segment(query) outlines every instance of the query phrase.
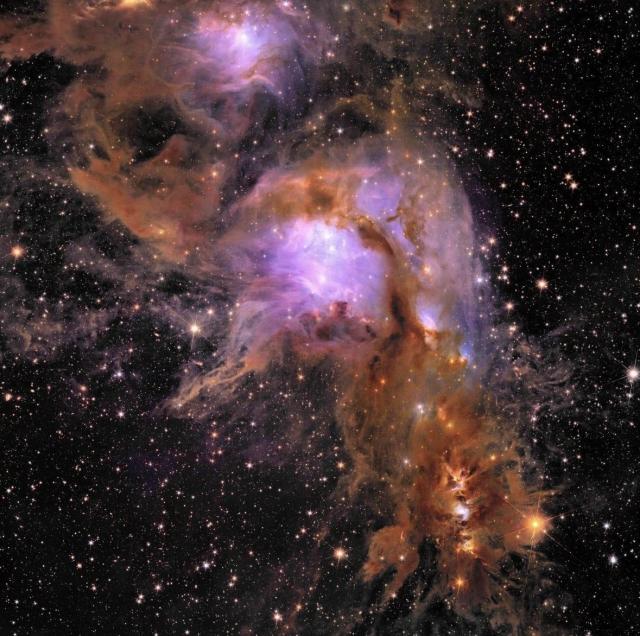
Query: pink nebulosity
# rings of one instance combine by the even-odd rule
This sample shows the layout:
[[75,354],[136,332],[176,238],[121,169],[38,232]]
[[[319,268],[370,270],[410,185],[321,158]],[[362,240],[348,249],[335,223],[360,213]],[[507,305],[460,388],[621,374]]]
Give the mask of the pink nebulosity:
[[211,64],[221,91],[240,91],[253,85],[264,86],[281,96],[288,88],[287,83],[291,74],[291,69],[296,67],[300,36],[287,17],[276,12],[255,14],[247,11],[239,17],[232,19],[225,19],[215,16],[206,16],[202,18],[196,36],[197,44]]
[[322,221],[297,219],[284,226],[279,233],[279,239],[276,244],[276,252],[269,267],[269,274],[277,278],[285,286],[295,290],[298,307],[304,311],[325,311],[334,302],[346,302],[355,315],[380,319],[384,311],[385,282],[387,266],[383,255],[364,245],[355,228],[351,226],[342,227]]

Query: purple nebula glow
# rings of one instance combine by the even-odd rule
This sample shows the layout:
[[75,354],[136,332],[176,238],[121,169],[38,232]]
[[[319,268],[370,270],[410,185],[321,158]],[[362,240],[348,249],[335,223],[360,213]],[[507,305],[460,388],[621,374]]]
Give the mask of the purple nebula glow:
[[341,227],[320,221],[296,220],[282,228],[277,251],[269,268],[269,273],[290,288],[297,302],[306,311],[325,311],[334,302],[347,302],[352,313],[374,319],[380,319],[385,314],[386,264],[383,255],[365,246],[354,227]]
[[203,18],[198,34],[198,39],[205,55],[215,68],[219,80],[226,90],[240,90],[255,82],[265,85],[277,91],[283,79],[287,64],[294,55],[293,50],[297,37],[293,28],[285,19],[270,15],[262,16],[254,16],[245,14],[240,22],[228,22],[213,18]]
[[394,176],[378,176],[377,174],[375,178],[368,179],[364,179],[356,195],[356,202],[359,208],[366,212],[372,217],[380,220],[395,214],[402,195],[403,184],[400,179]]
[[424,300],[419,300],[417,308],[417,314],[420,321],[425,328],[433,331],[438,330],[440,321],[441,308],[433,304],[429,304]]

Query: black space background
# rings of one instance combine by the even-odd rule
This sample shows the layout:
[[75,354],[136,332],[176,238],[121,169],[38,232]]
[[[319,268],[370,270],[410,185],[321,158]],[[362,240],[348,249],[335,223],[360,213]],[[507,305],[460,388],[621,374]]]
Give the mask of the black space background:
[[[557,576],[566,593],[564,619],[575,634],[639,634],[640,580],[638,569],[639,402],[624,377],[640,349],[640,247],[638,243],[638,27],[633,2],[568,2],[530,32],[523,23],[516,38],[496,19],[486,67],[478,69],[487,95],[483,108],[468,123],[464,108],[449,113],[451,125],[441,136],[468,149],[457,161],[482,223],[498,240],[501,259],[509,268],[510,282],[499,289],[502,298],[516,302],[513,318],[525,332],[538,337],[564,327],[559,343],[574,367],[577,390],[573,408],[537,422],[538,436],[559,453],[550,470],[564,474],[563,519],[557,519],[546,552],[558,565]],[[90,354],[81,346],[64,348],[52,362],[26,360],[3,352],[0,365],[1,387],[22,397],[0,405],[1,430],[0,481],[0,634],[150,633],[169,624],[170,633],[234,633],[234,625],[225,623],[227,599],[209,600],[221,581],[193,572],[192,563],[210,554],[211,535],[203,531],[201,520],[217,508],[226,511],[215,536],[222,544],[236,523],[244,523],[255,544],[277,555],[280,525],[291,525],[276,515],[264,495],[242,503],[261,507],[260,522],[243,520],[237,496],[251,497],[252,487],[237,476],[225,486],[200,458],[206,435],[197,425],[149,416],[156,401],[166,396],[189,350],[182,339],[166,331],[157,339],[158,318],[142,315],[134,320],[118,320]],[[20,184],[7,183],[8,164],[28,157],[40,161],[54,160],[62,150],[50,146],[42,133],[51,102],[73,76],[74,70],[45,55],[1,68],[0,99],[14,120],[0,127],[1,187],[29,191],[10,231],[20,237],[30,256],[17,264],[4,255],[1,266],[14,269],[34,296],[71,294],[80,307],[98,305],[109,283],[63,267],[58,247],[90,232],[115,259],[131,239],[103,226],[95,209],[67,186],[32,181],[26,171]],[[100,373],[100,351],[114,345],[133,348],[125,365],[130,381],[119,385],[105,381],[114,369]],[[278,488],[285,486],[289,500],[311,496],[291,485],[285,473],[262,476],[276,503]],[[70,384],[89,378],[92,399],[82,403],[70,396]],[[160,579],[170,572],[172,585],[156,597],[149,591],[152,572]],[[171,487],[161,492],[155,474],[171,474]],[[67,198],[65,220],[50,213]],[[571,191],[563,177],[571,172],[579,188]],[[544,276],[550,287],[541,294],[534,282]],[[113,411],[126,405],[126,417],[114,422]],[[143,605],[131,601],[141,592],[148,597]],[[318,497],[331,490],[330,482],[313,494]]]

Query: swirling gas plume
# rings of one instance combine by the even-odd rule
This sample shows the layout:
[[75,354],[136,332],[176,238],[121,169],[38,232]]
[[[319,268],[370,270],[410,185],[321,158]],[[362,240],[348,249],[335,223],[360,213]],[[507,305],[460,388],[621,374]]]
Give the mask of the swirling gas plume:
[[393,597],[419,565],[419,548],[428,538],[438,544],[440,577],[429,598],[455,592],[457,609],[464,614],[479,606],[516,626],[519,620],[504,595],[500,567],[507,553],[525,553],[542,538],[547,521],[539,509],[543,494],[523,480],[524,462],[513,430],[505,429],[488,407],[488,389],[484,384],[488,325],[478,318],[484,307],[477,286],[483,274],[476,257],[470,208],[448,168],[436,161],[424,162],[406,142],[397,148],[362,142],[342,156],[315,158],[291,168],[267,173],[237,211],[244,219],[222,242],[247,279],[235,305],[222,366],[186,378],[174,403],[191,414],[206,416],[211,401],[234,389],[248,373],[268,376],[273,365],[294,364],[303,374],[329,360],[335,368],[336,417],[353,467],[342,487],[352,495],[364,484],[377,484],[379,499],[393,502],[393,521],[370,536],[369,554],[360,574],[369,581],[389,571],[395,572],[384,593],[387,600]]
[[[335,59],[336,38],[327,7],[297,9],[290,3],[53,0],[42,22],[4,26],[12,35],[3,46],[6,57],[21,57],[46,49],[84,70],[66,93],[51,133],[70,137],[69,175],[79,189],[96,197],[108,216],[117,219],[168,263],[186,262],[185,271],[225,283],[233,298],[232,310],[213,324],[211,336],[223,344],[211,359],[185,369],[178,392],[168,402],[180,415],[207,420],[217,404],[233,404],[247,378],[268,378],[287,366],[303,377],[318,368],[331,368],[331,383],[323,387],[351,463],[334,496],[356,500],[368,488],[370,508],[388,511],[368,538],[368,552],[358,575],[367,584],[386,579],[382,605],[394,597],[421,565],[421,551],[427,541],[437,546],[437,569],[428,587],[416,593],[415,614],[437,598],[448,598],[457,612],[471,620],[482,609],[495,625],[528,623],[509,588],[523,585],[505,564],[514,553],[526,559],[549,524],[540,507],[546,495],[527,474],[529,459],[518,436],[518,422],[505,422],[495,407],[493,361],[500,346],[477,248],[477,229],[462,184],[440,147],[417,136],[403,91],[392,83],[369,98],[365,91],[329,98],[315,95],[314,88]],[[390,32],[420,38],[419,19],[402,30],[401,19],[414,5],[396,3],[380,7],[352,37],[371,38],[377,55],[385,55]],[[342,108],[367,125],[329,145],[321,132],[327,115]]]
[[[256,178],[255,155],[259,155],[261,165],[277,151],[271,132],[304,106],[309,57],[317,46],[318,35],[308,26],[308,18],[281,4],[261,3],[214,4],[200,1],[174,2],[51,0],[46,21],[25,24],[5,23],[1,30],[9,39],[2,48],[6,58],[26,57],[45,49],[82,68],[82,78],[67,89],[59,115],[49,134],[71,139],[70,176],[81,191],[98,196],[108,213],[126,225],[136,235],[155,244],[169,258],[178,258],[198,243],[203,234],[213,234],[223,221],[225,205]],[[248,143],[254,156],[250,160],[243,151]]]

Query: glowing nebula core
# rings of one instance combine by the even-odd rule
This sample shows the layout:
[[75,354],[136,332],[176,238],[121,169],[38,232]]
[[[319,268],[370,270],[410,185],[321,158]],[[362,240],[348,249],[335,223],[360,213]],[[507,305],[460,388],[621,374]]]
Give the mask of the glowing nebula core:
[[[137,239],[156,270],[176,268],[199,283],[202,295],[188,308],[168,300],[160,311],[191,327],[192,340],[208,338],[213,349],[186,362],[163,409],[208,428],[215,412],[227,413],[215,434],[228,437],[246,421],[276,419],[275,395],[296,395],[287,378],[319,377],[312,392],[324,410],[309,434],[304,399],[290,399],[290,418],[280,431],[298,451],[335,428],[343,470],[330,497],[336,508],[366,509],[374,520],[354,530],[365,546],[353,575],[354,585],[380,590],[374,603],[382,609],[408,588],[416,600],[407,612],[417,620],[430,604],[446,599],[456,613],[471,622],[480,612],[493,626],[525,624],[516,596],[506,588],[523,584],[518,572],[506,573],[509,560],[527,561],[549,525],[539,509],[547,494],[525,473],[531,459],[519,437],[518,422],[506,421],[499,408],[505,374],[495,356],[507,340],[496,322],[479,255],[482,234],[459,175],[443,145],[415,134],[416,126],[399,78],[376,87],[373,96],[356,84],[337,97],[326,87],[340,82],[334,59],[350,55],[319,11],[266,2],[153,2],[89,3],[53,0],[42,37],[8,39],[5,54],[48,49],[86,72],[70,85],[60,105],[58,130],[73,141],[67,165],[72,182]],[[340,519],[331,511],[315,533],[317,549],[347,562],[350,551],[326,544]],[[259,387],[277,386],[286,387],[268,394],[252,414],[244,412]],[[224,293],[225,300],[209,310],[206,321],[193,324],[192,313]],[[300,629],[296,609],[278,609],[276,622]],[[391,25],[387,16],[378,30],[414,38],[414,27]],[[316,574],[298,583],[302,597],[325,575],[320,564]],[[242,451],[267,463],[264,439]],[[354,613],[336,633],[348,633],[359,620]],[[362,31],[343,29],[351,38],[370,37],[373,29]],[[384,56],[386,48],[371,36],[373,54]]]

